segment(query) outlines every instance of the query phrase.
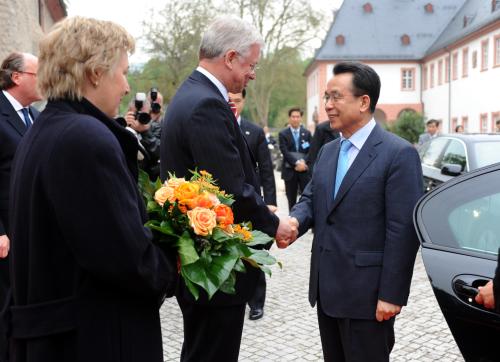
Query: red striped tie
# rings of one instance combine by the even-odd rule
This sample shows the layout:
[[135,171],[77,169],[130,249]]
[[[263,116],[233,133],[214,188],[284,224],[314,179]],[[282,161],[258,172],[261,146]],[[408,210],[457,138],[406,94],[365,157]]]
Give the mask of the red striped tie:
[[236,105],[230,98],[228,102],[228,103],[233,113],[234,114],[236,119],[238,118],[238,113]]

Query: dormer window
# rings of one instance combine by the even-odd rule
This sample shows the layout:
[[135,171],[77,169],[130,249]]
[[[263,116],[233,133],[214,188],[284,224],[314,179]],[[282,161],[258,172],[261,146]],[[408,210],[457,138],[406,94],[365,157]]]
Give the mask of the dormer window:
[[373,11],[373,7],[370,2],[363,4],[363,9],[364,13],[372,13]]
[[463,26],[464,28],[472,23],[472,22],[474,18],[474,16],[472,15],[464,15],[463,22]]
[[434,12],[433,5],[430,3],[429,3],[425,5],[424,8],[426,13],[432,13]]
[[336,38],[336,44],[339,45],[344,45],[345,43],[345,37],[342,35],[338,35]]
[[492,6],[491,4],[492,9],[492,13],[493,12],[500,9],[500,0],[492,0]]
[[405,46],[409,45],[411,41],[410,42],[410,37],[406,34],[405,34],[401,36],[401,41],[402,45],[406,45]]

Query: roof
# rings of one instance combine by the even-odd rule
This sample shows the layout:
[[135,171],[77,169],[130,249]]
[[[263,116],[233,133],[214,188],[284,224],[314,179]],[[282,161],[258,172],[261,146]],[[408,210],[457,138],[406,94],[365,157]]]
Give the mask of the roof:
[[[457,14],[456,14],[442,33],[434,43],[427,51],[427,55],[431,54],[459,40],[493,22],[500,19],[500,8],[492,12],[492,6],[491,1],[481,0],[482,1],[468,0],[461,8]],[[464,17],[467,17],[467,25],[464,27]]]
[[[316,52],[315,60],[414,60],[422,59],[466,1],[477,4],[477,0],[386,0],[382,1],[372,0],[345,0],[338,11],[327,35],[320,49]],[[336,38],[339,34],[345,37],[345,45],[336,45]],[[371,3],[374,12],[365,12],[363,6],[367,3]],[[402,44],[402,35],[408,35],[411,42],[407,45]],[[431,2],[434,12],[425,12],[425,6]],[[491,5],[489,1],[480,0],[483,2]]]

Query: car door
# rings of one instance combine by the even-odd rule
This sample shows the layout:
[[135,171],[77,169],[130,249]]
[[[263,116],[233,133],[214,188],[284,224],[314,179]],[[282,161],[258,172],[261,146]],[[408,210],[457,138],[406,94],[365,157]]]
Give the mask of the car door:
[[451,178],[450,176],[445,176],[441,174],[441,167],[444,151],[450,140],[444,137],[437,137],[428,142],[420,151],[421,162],[424,181],[424,191],[427,192]]
[[500,246],[500,163],[455,178],[424,196],[417,204],[414,214],[414,222],[422,247],[421,253],[427,273],[439,305],[458,346],[466,361],[491,362],[500,360],[500,356],[498,344],[500,340],[500,315],[475,303],[474,298],[477,293],[477,287],[485,284],[493,278],[497,264],[498,250]]

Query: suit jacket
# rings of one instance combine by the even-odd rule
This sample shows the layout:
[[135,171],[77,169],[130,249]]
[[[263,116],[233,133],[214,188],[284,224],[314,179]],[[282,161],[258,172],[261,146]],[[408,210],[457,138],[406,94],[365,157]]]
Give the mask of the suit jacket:
[[19,145],[12,167],[11,232],[11,262],[13,295],[11,360],[15,362],[54,361],[163,361],[159,304],[166,291],[177,278],[175,259],[169,262],[160,250],[150,242],[151,232],[142,225],[146,220],[146,213],[137,185],[137,142],[133,135],[110,119],[84,99],[80,102],[51,101]]
[[319,294],[323,310],[330,316],[342,318],[375,319],[376,304],[379,299],[399,305],[405,305],[408,297],[414,262],[419,243],[413,226],[412,211],[418,199],[422,194],[422,173],[418,153],[412,145],[376,125],[346,174],[335,199],[333,193],[340,143],[338,139],[325,145],[318,156],[311,180],[298,203],[292,210],[291,215],[297,218],[300,224],[298,233],[302,234],[310,227],[315,227],[312,249],[309,296],[310,304],[314,305]]
[[258,177],[263,190],[263,195],[265,203],[269,205],[277,205],[276,196],[276,188],[272,162],[270,153],[263,129],[253,123],[242,117],[241,116],[240,127],[250,150],[257,164]]
[[426,132],[419,135],[418,144],[420,146],[422,145],[433,138],[437,137],[439,135],[437,134],[433,136],[432,136],[427,132]]
[[[291,127],[288,127],[280,131],[279,136],[279,148],[283,155],[282,175],[282,179],[286,181],[290,180],[293,176],[296,171],[294,170],[295,164],[298,158],[293,155],[293,152],[297,152],[295,147],[295,143],[292,132]],[[299,148],[298,152],[305,154],[304,160],[307,160],[307,155],[309,151],[310,147],[311,137],[311,133],[302,126],[300,126],[299,139]]]
[[[168,107],[165,120],[162,125],[161,148],[161,176],[164,180],[170,171],[178,177],[191,177],[189,170],[205,170],[211,173],[222,190],[234,195],[235,201],[232,207],[236,222],[251,221],[254,228],[272,236],[275,235],[279,222],[278,217],[269,211],[260,194],[259,183],[256,172],[256,166],[239,126],[227,102],[214,84],[204,75],[195,70],[182,84]],[[202,290],[198,303],[217,306],[243,304],[252,296],[259,276],[259,269],[247,266],[247,273],[237,273],[236,294],[230,295],[220,292],[216,293],[209,302],[205,294]],[[194,300],[181,281],[177,296],[194,303]]]
[[318,153],[322,146],[331,141],[339,137],[339,133],[331,128],[329,121],[320,122],[316,127],[314,134],[312,138],[311,145],[307,158],[307,162],[310,172],[312,173],[314,166]]
[[[6,234],[8,221],[7,219],[9,198],[9,185],[12,161],[18,145],[27,129],[25,124],[1,90],[0,91],[0,235]],[[35,120],[39,113],[35,108],[29,107],[31,117]]]

